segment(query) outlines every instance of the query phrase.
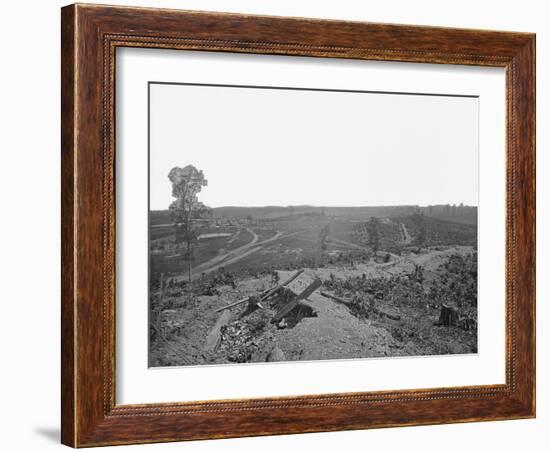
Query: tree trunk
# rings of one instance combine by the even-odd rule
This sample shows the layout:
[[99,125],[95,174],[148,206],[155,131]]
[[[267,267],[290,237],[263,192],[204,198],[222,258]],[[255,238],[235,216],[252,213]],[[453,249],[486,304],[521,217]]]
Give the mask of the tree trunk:
[[187,245],[187,249],[188,269],[188,277],[189,285],[191,285],[192,279],[192,254],[191,245],[189,242]]

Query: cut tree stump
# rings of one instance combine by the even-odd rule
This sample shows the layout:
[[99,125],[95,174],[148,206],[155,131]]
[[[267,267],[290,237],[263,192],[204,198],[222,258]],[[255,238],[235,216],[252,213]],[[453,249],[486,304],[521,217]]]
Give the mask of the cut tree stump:
[[448,306],[442,305],[441,307],[440,316],[437,324],[441,326],[456,326],[458,323],[459,315],[456,309]]
[[209,332],[206,339],[205,350],[208,351],[215,351],[218,346],[220,342],[221,334],[221,329],[224,325],[228,324],[231,319],[231,315],[230,311],[225,310],[220,316],[213,327]]

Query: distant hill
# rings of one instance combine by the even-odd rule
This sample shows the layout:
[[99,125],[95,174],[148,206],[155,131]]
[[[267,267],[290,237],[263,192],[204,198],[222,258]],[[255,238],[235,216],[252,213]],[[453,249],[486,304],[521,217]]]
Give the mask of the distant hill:
[[244,218],[251,214],[253,218],[260,219],[271,219],[275,218],[302,215],[308,215],[343,216],[348,217],[383,216],[400,213],[405,214],[415,209],[404,207],[389,206],[377,207],[322,207],[302,205],[303,206],[276,206],[254,207],[221,207],[213,209],[214,217],[225,217]]
[[[376,216],[380,217],[409,215],[420,209],[427,216],[459,223],[477,224],[477,207],[473,206],[455,205],[418,206],[411,205],[407,206],[396,206],[322,207],[302,205],[303,206],[273,206],[247,207],[229,206],[213,208],[212,213],[214,218],[246,218],[250,216],[257,220],[303,215],[318,215],[344,217],[354,219]],[[171,222],[170,213],[168,210],[150,211],[151,224],[167,224]]]
[[434,205],[424,206],[420,208],[424,213],[425,215],[436,218],[458,223],[477,224],[478,207],[474,206],[469,206],[461,204],[459,205],[453,205],[447,204],[445,205]]

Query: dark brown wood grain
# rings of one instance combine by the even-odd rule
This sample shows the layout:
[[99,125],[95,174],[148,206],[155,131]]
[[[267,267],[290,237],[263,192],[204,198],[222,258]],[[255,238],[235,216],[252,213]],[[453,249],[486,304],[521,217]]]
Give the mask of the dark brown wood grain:
[[74,136],[75,120],[74,96],[75,66],[74,51],[75,47],[74,32],[74,8],[67,8],[62,10],[61,49],[62,92],[61,107],[62,112],[61,149],[61,172],[62,176],[61,187],[61,225],[62,229],[61,252],[62,256],[61,289],[62,316],[61,321],[62,356],[61,365],[61,380],[62,400],[61,411],[63,415],[62,442],[66,444],[74,444],[75,399],[76,389],[74,385],[75,366],[74,357],[74,347],[69,344],[74,343],[75,331],[73,318],[75,313],[74,306],[75,299],[74,292],[74,252],[75,248],[74,233],[75,220],[74,213],[74,171],[73,164],[75,156]]
[[[62,9],[62,436],[62,443],[76,447],[337,430],[534,417],[535,413],[535,38],[532,34],[288,18],[85,5],[72,5]],[[124,46],[307,56],[504,67],[506,71],[507,137],[506,151],[507,170],[506,271],[506,384],[502,385],[221,401],[120,406],[115,404],[115,270],[114,73],[116,48]]]

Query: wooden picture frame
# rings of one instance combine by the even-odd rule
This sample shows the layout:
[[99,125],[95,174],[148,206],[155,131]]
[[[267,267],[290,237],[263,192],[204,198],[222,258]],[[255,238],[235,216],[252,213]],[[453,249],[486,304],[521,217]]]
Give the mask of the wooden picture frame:
[[[478,421],[527,418],[535,417],[535,34],[458,29],[152,9],[85,5],[76,4],[62,8],[62,370],[62,443],[75,447],[172,441]],[[302,56],[503,67],[506,71],[506,383],[501,385],[336,394],[309,396],[135,405],[115,404],[115,153],[114,114],[115,50],[119,47],[135,47]]]

